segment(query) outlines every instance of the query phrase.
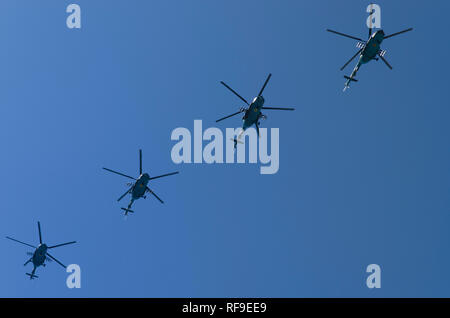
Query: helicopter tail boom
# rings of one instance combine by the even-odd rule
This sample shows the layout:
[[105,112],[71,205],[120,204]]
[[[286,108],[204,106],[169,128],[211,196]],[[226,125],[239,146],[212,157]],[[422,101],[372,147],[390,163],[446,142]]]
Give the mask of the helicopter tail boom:
[[237,143],[241,144],[245,144],[240,140],[239,141],[239,137],[237,138],[230,138],[230,140],[234,142],[234,149],[236,149],[237,145]]

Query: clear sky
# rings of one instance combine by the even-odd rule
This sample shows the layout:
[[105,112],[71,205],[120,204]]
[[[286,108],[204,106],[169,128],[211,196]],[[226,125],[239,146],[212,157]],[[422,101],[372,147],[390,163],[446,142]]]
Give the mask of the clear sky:
[[[366,1],[210,1],[161,1],[51,0],[41,1],[5,0],[0,2],[0,119],[1,233],[34,244],[38,241],[36,221],[41,220],[44,241],[51,244],[74,240],[79,243],[52,251],[53,255],[66,264],[78,263],[82,270],[82,289],[70,290],[65,286],[66,272],[55,263],[38,270],[39,279],[31,281],[25,275],[26,247],[1,238],[0,297],[337,297],[450,296],[450,231],[450,213],[449,82],[448,1],[375,1],[382,6],[382,26],[387,34],[414,26],[414,31],[385,41],[382,46],[394,68],[391,72],[380,60],[361,67],[357,82],[343,94],[344,74],[350,74],[353,62],[343,73],[338,70],[357,50],[354,41],[325,32],[326,27],[366,38]],[[240,123],[238,116],[216,125],[215,119],[237,110],[242,104],[218,82],[224,80],[249,100],[256,95],[269,71],[274,74],[264,93],[267,105],[297,107],[294,113],[270,112],[261,127],[280,127],[280,171],[274,175],[259,175],[259,165],[174,164],[171,159],[171,131],[179,126],[192,129],[194,119],[202,119],[204,127],[237,127]],[[153,198],[136,201],[134,214],[124,221],[117,198],[126,190],[126,179],[101,170],[104,166],[137,176],[139,147],[143,149],[145,171],[155,175],[180,169],[180,175],[152,181],[152,189],[167,203],[163,205]],[[78,3],[82,10],[82,30],[70,30],[65,26],[67,4]],[[382,289],[370,291],[365,284],[367,264],[378,263],[382,270]]]

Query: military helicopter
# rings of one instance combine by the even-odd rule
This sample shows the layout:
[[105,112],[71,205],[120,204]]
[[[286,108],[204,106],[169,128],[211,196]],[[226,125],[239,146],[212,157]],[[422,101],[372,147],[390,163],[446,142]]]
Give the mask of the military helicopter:
[[142,151],[140,148],[139,153],[139,176],[137,179],[133,177],[124,174],[107,168],[102,168],[105,170],[125,177],[134,180],[134,182],[126,184],[131,187],[121,196],[118,198],[118,202],[123,198],[129,193],[131,193],[131,200],[127,208],[120,208],[125,211],[125,216],[134,212],[131,208],[134,201],[142,197],[146,200],[146,192],[151,193],[157,199],[162,203],[165,203],[147,186],[149,181],[160,178],[177,174],[179,173],[178,171],[158,176],[152,177],[146,173],[142,173]]
[[292,108],[268,107],[263,107],[265,100],[262,95],[265,88],[272,75],[273,74],[269,74],[257,97],[253,99],[252,103],[248,103],[246,100],[223,81],[219,82],[223,85],[233,93],[246,104],[248,105],[248,108],[244,107],[241,107],[238,112],[231,114],[215,121],[219,122],[223,120],[239,114],[244,113],[243,119],[243,124],[242,129],[237,139],[235,137],[233,140],[235,149],[237,142],[241,143],[239,140],[247,128],[251,127],[254,124],[256,128],[257,134],[259,137],[259,129],[260,119],[267,119],[267,116],[262,114],[261,111],[262,109],[267,110],[285,110],[292,111],[296,109]]
[[33,245],[26,243],[20,241],[10,237],[5,237],[8,239],[33,248],[36,250],[32,253],[27,253],[31,258],[26,261],[24,265],[25,267],[28,263],[32,262],[34,267],[31,273],[26,273],[31,279],[38,278],[35,274],[36,269],[40,266],[46,266],[45,262],[49,262],[52,260],[56,262],[63,267],[65,268],[67,267],[47,252],[48,250],[66,245],[73,244],[77,242],[75,241],[69,242],[51,246],[46,246],[48,245],[42,243],[42,238],[41,231],[40,222],[38,222],[39,244],[37,247]]
[[358,82],[355,78],[356,74],[361,66],[361,65],[369,62],[372,60],[378,61],[379,57],[392,71],[392,67],[385,58],[386,51],[379,48],[383,41],[384,40],[403,33],[413,30],[413,28],[409,28],[405,30],[391,34],[386,36],[383,30],[378,30],[372,34],[372,28],[369,28],[369,34],[367,42],[357,37],[342,33],[329,29],[326,30],[332,33],[353,39],[359,41],[356,45],[359,49],[354,56],[353,56],[341,67],[341,71],[355,58],[359,55],[359,60],[352,72],[350,76],[344,76],[347,80],[344,87],[343,91],[350,87],[350,82]]

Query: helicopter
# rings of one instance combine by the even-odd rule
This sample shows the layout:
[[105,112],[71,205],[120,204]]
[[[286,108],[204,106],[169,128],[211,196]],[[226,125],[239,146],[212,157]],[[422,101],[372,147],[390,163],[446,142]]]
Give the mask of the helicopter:
[[347,80],[344,87],[343,91],[350,87],[350,82],[357,82],[358,80],[354,78],[362,64],[366,64],[372,60],[378,61],[380,58],[392,71],[392,67],[389,63],[385,58],[386,51],[379,48],[383,41],[384,40],[406,32],[412,31],[414,28],[409,28],[386,36],[382,29],[375,31],[377,32],[372,33],[372,28],[369,28],[369,35],[366,41],[360,38],[339,32],[329,29],[327,31],[338,35],[353,39],[358,41],[356,45],[359,49],[354,56],[353,56],[341,67],[341,71],[354,59],[359,55],[359,59],[350,76],[343,75]]
[[263,107],[265,100],[262,95],[262,94],[266,86],[272,75],[273,74],[269,74],[260,91],[250,104],[247,100],[246,100],[223,81],[219,82],[223,85],[233,93],[247,105],[248,105],[248,108],[244,107],[241,107],[238,112],[232,114],[216,120],[217,123],[225,119],[232,117],[241,113],[245,113],[242,118],[243,122],[242,129],[236,140],[236,138],[232,139],[234,142],[234,148],[236,148],[237,143],[243,143],[239,140],[245,131],[245,130],[253,125],[255,125],[258,137],[259,137],[259,131],[260,119],[267,119],[267,116],[261,113],[261,109],[268,110],[281,110],[292,111],[296,109],[292,108],[268,107]]
[[33,253],[29,252],[28,255],[32,257],[25,262],[24,266],[31,262],[33,263],[33,269],[31,273],[26,273],[30,278],[30,280],[39,277],[35,273],[37,268],[40,266],[46,267],[46,262],[54,261],[65,268],[67,267],[47,252],[49,251],[47,250],[67,245],[76,243],[76,241],[69,242],[51,246],[42,243],[42,238],[41,231],[40,222],[38,222],[39,244],[37,247],[33,245],[26,243],[20,241],[10,237],[5,237],[8,239],[33,248],[36,250]]
[[128,183],[126,184],[131,187],[121,196],[119,197],[117,201],[122,200],[127,194],[131,193],[131,199],[129,204],[127,208],[120,208],[125,211],[125,216],[134,212],[131,208],[134,201],[142,197],[142,198],[146,199],[146,194],[147,192],[151,194],[162,203],[164,203],[148,186],[149,181],[160,178],[177,174],[180,172],[179,171],[157,176],[152,177],[147,173],[142,173],[142,151],[140,148],[139,153],[139,176],[137,179],[128,175],[103,167],[104,170],[123,176],[130,179],[134,180],[134,182]]

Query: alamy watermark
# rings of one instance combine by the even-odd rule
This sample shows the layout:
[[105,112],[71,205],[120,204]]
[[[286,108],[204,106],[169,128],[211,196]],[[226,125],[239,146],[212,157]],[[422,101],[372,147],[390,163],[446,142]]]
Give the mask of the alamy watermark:
[[[202,120],[194,120],[194,129],[193,138],[189,129],[183,127],[179,127],[173,130],[171,134],[171,140],[178,141],[172,148],[171,153],[172,161],[177,164],[184,163],[205,163],[210,164],[214,163],[219,164],[225,163],[230,164],[236,163],[241,164],[246,163],[246,146],[248,142],[248,163],[254,164],[261,163],[260,174],[274,174],[278,172],[279,168],[279,128],[270,128],[270,155],[268,144],[269,134],[267,128],[260,128],[260,134],[259,139],[255,128],[248,128],[242,134],[242,128],[226,128],[225,140],[221,129],[215,127],[211,127],[203,131]],[[237,144],[235,141],[240,134],[241,138]],[[204,140],[208,143],[203,147]],[[224,146],[225,148],[225,157],[224,154]]]
[[377,289],[381,288],[381,267],[377,264],[371,264],[367,266],[366,271],[366,272],[371,274],[366,278],[366,286],[370,289],[376,288]]
[[81,27],[81,7],[77,4],[69,4],[66,9],[66,13],[70,13],[66,20],[66,24],[69,29],[80,29]]
[[381,7],[377,4],[369,4],[366,9],[366,12],[370,15],[367,17],[366,24],[369,29],[377,28],[381,28]]
[[79,265],[75,264],[72,264],[68,266],[67,265],[66,272],[71,274],[66,278],[66,286],[70,289],[76,288],[77,289],[81,288],[81,269]]

